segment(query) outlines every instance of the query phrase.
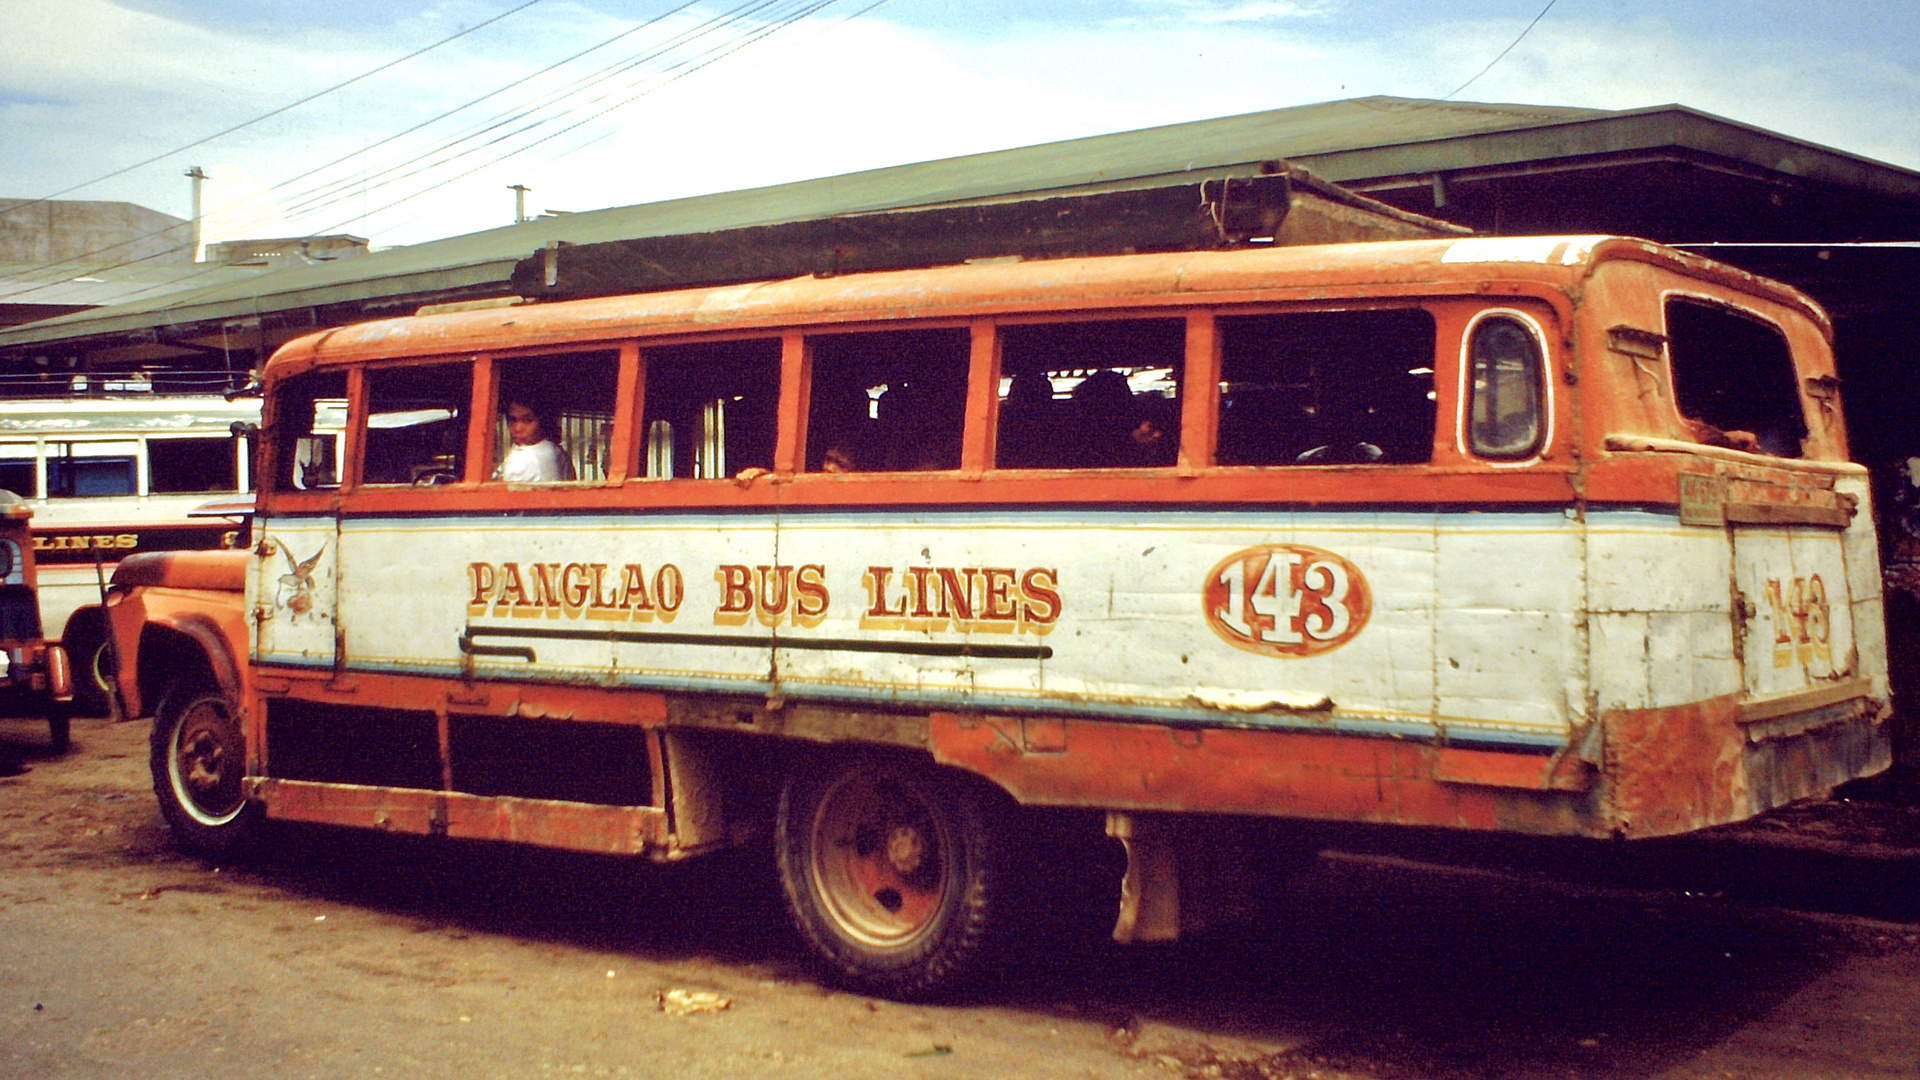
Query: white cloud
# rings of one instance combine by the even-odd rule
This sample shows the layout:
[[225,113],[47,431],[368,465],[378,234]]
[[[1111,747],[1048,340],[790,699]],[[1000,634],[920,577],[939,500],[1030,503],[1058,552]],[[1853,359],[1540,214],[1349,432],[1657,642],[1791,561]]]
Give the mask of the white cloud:
[[[379,140],[632,25],[578,3],[554,2],[205,148],[74,195],[127,200],[185,216],[188,164],[210,162],[208,239],[309,231],[353,231],[382,243],[410,242],[509,223],[515,182],[531,185],[530,209],[584,210],[759,185],[1167,123],[1371,94],[1435,97],[1459,86],[1515,39],[1527,18],[1375,21],[1392,29],[1355,34],[1347,5],[1277,0],[1145,0],[1126,9],[1141,17],[1127,24],[1020,21],[998,13],[946,31],[902,25],[885,7],[849,23],[837,7],[535,148],[500,160],[512,141],[385,189],[403,169]],[[389,27],[303,25],[280,35],[202,28],[98,0],[0,0],[0,190],[0,195],[41,195],[200,137],[376,66],[500,7],[444,4],[397,15]],[[1462,99],[1627,108],[1674,102],[1899,164],[1920,167],[1920,76],[1885,57],[1807,49],[1788,38],[1718,38],[1658,20],[1618,21],[1549,17],[1462,95]],[[340,158],[325,206],[307,207],[273,184]],[[619,100],[620,78],[605,78],[572,99],[583,117],[593,96]],[[382,211],[406,190],[427,194]],[[428,147],[424,134],[406,141],[414,154]]]

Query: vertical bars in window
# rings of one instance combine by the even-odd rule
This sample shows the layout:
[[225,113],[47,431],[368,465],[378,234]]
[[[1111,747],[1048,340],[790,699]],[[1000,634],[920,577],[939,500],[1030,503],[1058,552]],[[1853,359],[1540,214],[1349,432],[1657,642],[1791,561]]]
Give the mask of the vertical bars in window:
[[726,469],[725,398],[714,398],[703,404],[701,415],[701,439],[695,454],[695,476],[706,479],[724,479],[727,475]]

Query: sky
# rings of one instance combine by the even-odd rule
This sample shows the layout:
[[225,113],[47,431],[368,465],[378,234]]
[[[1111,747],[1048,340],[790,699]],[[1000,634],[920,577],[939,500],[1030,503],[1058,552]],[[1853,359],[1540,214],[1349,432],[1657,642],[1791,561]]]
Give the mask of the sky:
[[128,201],[183,218],[191,212],[189,166],[205,169],[205,240],[353,233],[385,248],[511,224],[519,184],[530,215],[627,205],[1190,120],[1373,95],[1621,109],[1675,103],[1920,171],[1920,4],[1697,0],[1556,0],[1533,27],[1547,0],[974,0],[966,5],[931,0],[181,0],[0,0],[0,206],[44,197]]

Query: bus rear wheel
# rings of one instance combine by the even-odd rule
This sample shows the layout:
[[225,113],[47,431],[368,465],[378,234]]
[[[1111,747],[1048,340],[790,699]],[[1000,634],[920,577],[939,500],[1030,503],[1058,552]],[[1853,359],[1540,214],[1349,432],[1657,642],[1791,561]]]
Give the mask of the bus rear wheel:
[[163,814],[179,845],[192,852],[209,858],[237,855],[257,845],[266,826],[260,807],[244,797],[245,747],[237,709],[225,695],[211,690],[180,695],[163,703],[155,716],[150,745],[150,765],[154,788]]
[[778,872],[796,929],[841,981],[866,993],[915,1000],[949,993],[979,974],[1010,894],[1002,867],[1003,833],[997,793],[957,774],[902,760],[857,755],[820,768],[804,766],[793,771],[780,796],[775,839]]

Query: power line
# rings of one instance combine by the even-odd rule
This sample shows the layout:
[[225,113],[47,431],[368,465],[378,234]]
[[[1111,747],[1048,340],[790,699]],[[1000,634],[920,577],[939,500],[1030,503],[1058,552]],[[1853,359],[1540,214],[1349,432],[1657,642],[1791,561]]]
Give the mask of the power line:
[[1550,0],[1547,4],[1507,47],[1498,54],[1484,67],[1472,77],[1439,100],[1443,101],[1450,100],[1487,73],[1513,50],[1547,14],[1558,0]]
[[[519,129],[434,162],[426,159],[512,124],[538,115],[543,109],[565,102],[583,88],[596,85],[611,76],[625,73],[671,53],[674,49],[789,0],[752,0],[680,32],[640,54],[600,68],[516,107],[512,112],[491,118],[442,140],[436,145],[385,166],[386,173],[372,188],[388,187],[452,162],[554,119],[539,119]],[[333,203],[335,194],[356,181],[348,177],[323,183],[279,207],[281,213],[296,214],[317,210]],[[612,39],[506,87],[519,85],[611,43]],[[415,133],[468,107],[463,105],[401,134]],[[287,182],[289,184],[347,160],[350,156],[320,167]],[[691,2],[642,26],[645,26],[692,6]],[[581,107],[575,104],[562,109],[562,116]],[[499,95],[497,90],[468,105]],[[401,174],[391,171],[419,166]],[[637,27],[619,36],[627,36],[642,27]]]
[[[586,103],[588,107],[618,97],[612,104],[580,116],[583,105],[569,104],[561,113],[531,122],[476,147],[471,147],[408,175],[437,168],[553,122],[579,116],[574,122],[420,191],[411,192],[367,212],[374,215],[436,191],[444,190],[446,186],[564,135],[729,56],[837,2],[833,0],[750,0],[738,7],[671,36],[667,42],[574,81],[560,92],[551,92],[536,100],[539,104],[520,107],[516,112],[489,122],[435,148],[396,164],[395,169],[411,164],[537,113],[539,109],[570,96],[576,88],[601,79],[604,75],[631,72],[717,30],[740,23],[773,7],[786,9],[767,20],[672,63],[662,71],[644,77],[617,93],[601,94]],[[413,132],[529,80],[531,75],[408,130]],[[535,74],[543,74],[634,32],[638,26]],[[311,207],[314,211],[342,200],[338,197],[326,197],[328,185],[323,185],[309,197],[319,199]],[[306,235],[318,235],[352,222],[351,218]],[[563,156],[600,140],[598,136],[557,156]],[[225,268],[209,265],[191,278]],[[16,297],[51,285],[44,285],[9,294]],[[173,306],[192,302],[191,294],[183,294]],[[154,290],[148,289],[129,294],[127,300]],[[322,166],[301,176],[310,176],[330,166]],[[94,273],[115,268],[106,267],[88,271]],[[358,155],[349,155],[339,161],[347,161]]]
[[544,0],[526,0],[518,6],[410,53],[332,86],[193,142],[46,196],[0,209],[0,214],[38,205],[211,142],[330,94],[459,39],[539,3]]
[[[542,106],[554,104],[610,72],[617,73],[659,58],[683,41],[778,4],[782,0],[749,0],[741,5],[671,36],[666,42],[598,70],[534,99],[530,104],[513,107],[516,111],[482,122],[456,138],[385,165],[388,170],[406,168],[459,143],[529,115]],[[607,47],[694,6],[699,0],[688,1],[571,55],[350,154],[315,167],[222,210],[230,213],[250,202],[265,200],[329,169],[366,156],[367,150],[390,144]],[[108,265],[88,266],[85,260],[131,243],[163,235],[174,226],[36,267],[32,273],[43,273],[64,267],[90,274],[108,271],[143,260],[128,260]],[[324,182],[294,198],[294,205],[310,212],[333,204],[344,187],[365,184],[360,177]],[[1,294],[0,298],[13,298],[51,287],[45,284]]]

